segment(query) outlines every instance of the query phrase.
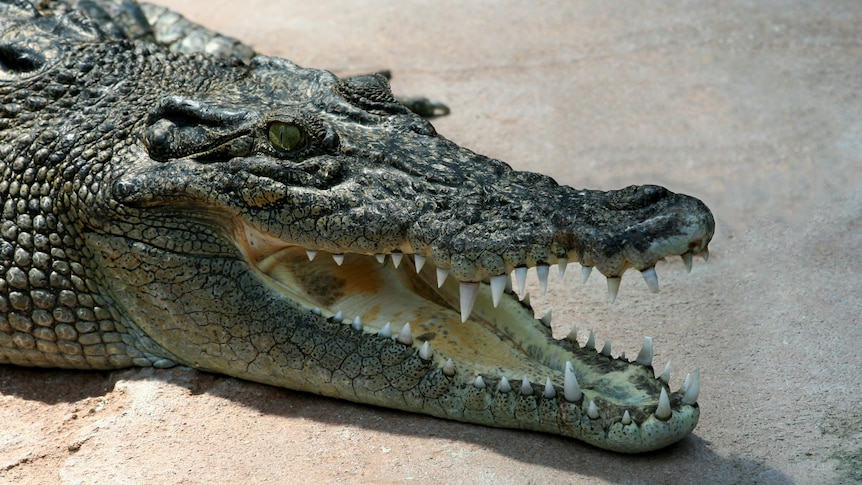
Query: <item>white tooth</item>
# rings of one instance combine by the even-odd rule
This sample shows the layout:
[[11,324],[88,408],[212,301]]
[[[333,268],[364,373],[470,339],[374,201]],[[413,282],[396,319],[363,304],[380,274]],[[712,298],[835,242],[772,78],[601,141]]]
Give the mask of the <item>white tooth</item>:
[[623,415],[621,422],[622,424],[627,426],[628,425],[632,422],[630,414],[628,410],[626,410]]
[[594,331],[590,330],[589,336],[584,348],[588,350],[594,350],[595,348],[595,335]]
[[482,377],[481,376],[477,376],[477,377],[473,384],[476,388],[480,389],[484,389],[486,386]]
[[553,310],[549,309],[541,319],[540,319],[544,326],[548,327],[546,328],[551,328]]
[[551,380],[549,376],[546,379],[546,383],[544,388],[543,397],[547,399],[552,399],[556,397],[556,392]]
[[462,323],[468,319],[471,313],[477,297],[479,289],[479,283],[465,282],[460,282],[460,306]]
[[689,405],[696,404],[699,393],[700,387],[699,368],[697,368],[692,376],[691,381],[682,399],[682,402]]
[[360,316],[356,316],[351,326],[356,330],[362,330],[363,327]]
[[438,288],[442,287],[446,280],[449,274],[449,269],[442,268],[438,267],[436,270]]
[[636,359],[636,363],[646,366],[651,366],[654,353],[652,338],[650,337],[644,337],[643,344],[641,349]]
[[451,377],[455,375],[455,370],[454,363],[451,358],[448,358],[442,369],[443,374],[447,376]]
[[545,265],[539,265],[535,267],[540,284],[541,294],[545,295],[547,291],[548,284],[549,270],[549,266]]
[[600,353],[605,356],[611,357],[611,340],[607,340],[606,339],[603,347]]
[[311,310],[312,313],[319,316],[323,313],[319,307],[315,307],[315,308]]
[[578,331],[577,326],[573,325],[568,334],[565,338],[577,346],[579,344],[577,335]]
[[425,341],[422,345],[419,350],[419,357],[424,360],[430,360],[432,356],[432,352],[428,341]]
[[391,255],[392,261],[395,268],[399,267],[403,258],[403,253],[399,252],[392,252]]
[[687,373],[684,382],[681,387],[679,392],[682,394],[686,393],[691,383],[692,377],[690,373]]
[[659,293],[659,284],[657,274],[654,267],[646,269],[642,271],[642,275],[644,279],[648,286],[649,290],[653,293]]
[[380,330],[377,335],[384,338],[387,338],[391,337],[391,323],[387,322]]
[[561,258],[557,258],[557,262],[559,271],[559,274],[561,279],[564,277],[568,261],[568,259],[564,257],[559,257]]
[[397,338],[397,341],[405,345],[412,345],[413,341],[412,333],[411,331],[409,322],[406,322],[402,328]]
[[686,268],[689,273],[691,272],[693,260],[691,252],[686,252],[681,255],[681,257],[684,263]]
[[503,376],[500,381],[498,385],[498,391],[503,393],[507,393],[511,391],[511,387],[509,383],[507,377]]
[[342,311],[338,311],[332,318],[334,323],[341,323],[343,319],[343,313]]
[[522,302],[525,306],[530,307],[531,307],[530,299],[530,295],[529,293],[525,293],[523,297]]
[[567,361],[565,369],[564,382],[564,398],[568,401],[574,403],[582,399],[582,393],[579,386],[570,361]]
[[416,254],[414,256],[416,273],[419,273],[423,267],[426,261],[426,257]]
[[665,389],[662,386],[659,402],[655,414],[656,417],[661,420],[666,420],[670,418],[672,413],[671,409],[668,395]]
[[581,278],[583,283],[586,283],[588,280],[592,270],[592,266],[582,266],[581,269]]
[[344,261],[344,255],[342,254],[334,254],[332,255],[333,259],[338,266],[342,265]]
[[374,255],[379,264],[383,264],[385,263],[385,259],[386,255],[382,253],[378,253]]
[[621,277],[617,276],[617,277],[607,277],[608,293],[608,303],[614,303],[618,293],[621,281]]
[[670,379],[671,367],[671,361],[668,361],[665,367],[663,372],[660,377],[660,380],[666,384],[668,384]]
[[593,400],[590,400],[587,411],[587,414],[590,419],[598,419],[600,416],[597,407],[594,402]]
[[706,263],[707,262],[709,258],[709,252],[708,248],[704,248],[702,252],[700,254]]
[[309,261],[312,261],[315,257],[317,255],[317,251],[315,250],[306,250],[307,258],[308,256]]
[[514,270],[518,286],[518,294],[523,296],[525,288],[527,272],[528,268],[526,267],[519,267]]
[[496,308],[499,304],[502,296],[505,289],[507,280],[509,279],[508,275],[502,275],[492,276],[490,279],[490,283],[492,294],[493,306]]
[[521,387],[520,385],[520,390],[521,394],[525,396],[529,396],[533,394],[533,389],[529,381],[526,376],[522,379]]

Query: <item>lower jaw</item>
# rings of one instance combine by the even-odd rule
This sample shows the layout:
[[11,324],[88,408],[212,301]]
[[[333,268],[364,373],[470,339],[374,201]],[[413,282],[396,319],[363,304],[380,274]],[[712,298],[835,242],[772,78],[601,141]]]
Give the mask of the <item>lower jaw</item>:
[[504,294],[498,307],[493,306],[489,284],[481,284],[470,318],[465,322],[460,321],[458,282],[451,277],[438,289],[436,269],[427,263],[418,274],[412,262],[406,258],[398,269],[392,264],[382,264],[370,256],[347,254],[338,258],[339,265],[323,251],[310,261],[306,250],[300,247],[287,247],[262,260],[257,266],[268,282],[286,296],[326,319],[354,327],[370,334],[383,334],[418,350],[425,346],[436,366],[442,369],[450,362],[458,369],[456,380],[462,385],[474,385],[478,377],[487,384],[498,386],[504,378],[514,388],[526,381],[539,386],[548,382],[562,391],[564,387],[566,362],[570,362],[586,404],[591,401],[602,402],[606,411],[644,415],[643,409],[655,410],[659,403],[660,392],[667,382],[656,378],[651,365],[652,347],[647,356],[638,355],[637,364],[596,351],[591,342],[581,348],[575,337],[562,340],[553,339],[550,329],[541,319],[536,319],[531,308],[510,292]]

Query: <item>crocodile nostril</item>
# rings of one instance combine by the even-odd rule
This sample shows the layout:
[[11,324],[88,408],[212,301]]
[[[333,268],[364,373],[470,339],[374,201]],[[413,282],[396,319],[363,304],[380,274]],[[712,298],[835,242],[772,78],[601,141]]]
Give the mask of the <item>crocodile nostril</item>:
[[636,210],[648,207],[660,201],[668,196],[670,192],[666,188],[655,185],[645,185],[641,186],[631,186],[615,191],[609,192],[607,203],[607,208],[618,210]]

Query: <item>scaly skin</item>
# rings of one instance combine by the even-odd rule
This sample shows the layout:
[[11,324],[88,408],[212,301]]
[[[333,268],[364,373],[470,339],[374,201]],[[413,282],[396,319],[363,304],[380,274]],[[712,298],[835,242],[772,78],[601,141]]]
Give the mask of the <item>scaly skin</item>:
[[[107,6],[98,30],[79,13],[37,12],[25,2],[0,3],[0,194],[3,210],[0,225],[0,364],[87,369],[184,365],[283,387],[485,425],[538,430],[571,436],[608,449],[634,453],[663,447],[688,435],[697,423],[698,374],[678,392],[668,390],[667,376],[654,377],[651,340],[632,362],[570,339],[554,340],[547,317],[539,320],[508,286],[512,271],[519,278],[533,266],[544,281],[550,265],[576,261],[607,276],[612,299],[624,270],[640,269],[653,287],[655,262],[668,255],[704,254],[715,227],[711,213],[699,200],[649,185],[608,192],[577,190],[471,152],[437,135],[432,126],[397,102],[381,75],[340,79],[325,71],[301,68],[285,60],[248,54],[249,63],[206,55],[167,53],[159,21],[173,14],[153,7],[145,9],[157,32],[151,33],[142,12],[118,0],[122,18]],[[209,38],[241,50],[245,46],[212,34]]]

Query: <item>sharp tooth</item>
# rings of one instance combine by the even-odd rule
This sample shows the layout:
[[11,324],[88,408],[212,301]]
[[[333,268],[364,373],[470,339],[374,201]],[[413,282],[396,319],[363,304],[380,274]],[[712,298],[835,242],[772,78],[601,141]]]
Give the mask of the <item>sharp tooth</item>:
[[545,265],[539,265],[535,267],[540,284],[541,294],[545,295],[547,291],[549,272],[549,266]]
[[543,397],[547,399],[552,399],[556,397],[556,392],[551,380],[549,376],[546,379],[546,383],[544,388]]
[[343,313],[342,311],[338,311],[332,318],[333,322],[336,323],[341,323],[343,319]]
[[603,347],[600,353],[603,355],[610,357],[611,355],[611,340],[607,340],[606,339]]
[[551,328],[552,316],[553,310],[549,309],[541,319],[540,319],[544,326],[548,327],[546,328]]
[[520,391],[521,395],[528,396],[532,395],[533,393],[533,389],[527,377],[525,376],[522,380],[522,382],[520,387]]
[[468,319],[473,309],[479,289],[479,283],[465,282],[460,282],[460,306],[462,323]]
[[374,255],[379,264],[383,264],[385,263],[385,259],[386,255],[382,253],[378,253]]
[[608,293],[608,303],[614,303],[618,293],[621,281],[621,277],[618,276],[614,277],[607,277]]
[[643,344],[641,349],[636,359],[636,363],[646,366],[651,366],[654,353],[653,346],[652,337],[644,337]]
[[566,257],[560,257],[562,258],[557,258],[557,262],[559,271],[559,274],[561,279],[564,277],[568,261]]
[[695,370],[695,371],[691,379],[691,381],[682,399],[682,402],[689,405],[696,404],[699,393],[700,387],[699,368]]
[[671,416],[672,412],[668,395],[664,387],[662,387],[658,405],[654,415],[661,420],[668,420]]
[[663,372],[660,377],[660,380],[666,384],[668,384],[670,379],[671,367],[671,361],[668,361],[665,367]]
[[430,360],[432,356],[432,351],[429,342],[425,341],[422,345],[419,350],[419,357],[424,360]]
[[530,295],[529,293],[525,293],[523,297],[522,302],[525,306],[531,308]]
[[507,276],[505,292],[509,293],[513,293],[512,281],[511,277],[511,273]]
[[357,315],[354,320],[351,326],[357,331],[362,330],[363,327],[360,316]]
[[648,286],[649,290],[653,293],[659,293],[659,284],[657,274],[654,267],[646,269],[642,271],[642,275],[644,279]]
[[506,274],[490,277],[490,283],[492,294],[493,306],[496,308],[499,304],[504,291],[509,278]]
[[687,391],[691,382],[692,378],[690,373],[688,373],[681,387],[679,392],[684,395]]
[[477,377],[473,384],[477,389],[484,389],[486,386],[482,377],[481,376],[477,376]]
[[632,422],[630,414],[628,410],[626,410],[623,415],[621,422],[622,424],[627,426],[628,425]]
[[416,273],[419,273],[423,267],[426,261],[426,257],[416,254],[414,256]]
[[580,401],[582,397],[582,393],[579,386],[570,361],[567,361],[565,366],[564,387],[564,398],[568,401],[573,403]]
[[507,393],[511,391],[511,387],[509,383],[507,377],[503,376],[500,381],[498,385],[498,391],[502,393]]
[[409,322],[406,322],[402,328],[397,338],[397,341],[405,345],[412,345],[413,341],[412,333],[411,331]]
[[446,362],[442,368],[442,371],[444,375],[451,377],[455,375],[455,370],[454,363],[450,357]]
[[317,255],[317,251],[315,250],[306,250],[307,258],[308,256],[309,261],[312,261],[315,257]]
[[688,272],[690,273],[692,268],[692,253],[690,252],[686,252],[681,255],[681,257],[683,261]]
[[403,258],[403,253],[399,252],[392,252],[391,255],[392,261],[395,268],[399,267]]
[[600,416],[596,405],[593,400],[590,400],[587,411],[587,414],[590,419],[598,419]]
[[384,338],[390,338],[391,336],[391,323],[387,322],[380,330],[377,335]]
[[582,266],[581,269],[581,278],[583,283],[586,283],[588,280],[592,270],[592,266]]
[[315,307],[315,308],[311,310],[312,313],[319,316],[323,313],[319,307]]
[[584,348],[588,350],[594,350],[595,348],[595,335],[594,331],[590,330],[589,336]]
[[700,255],[704,260],[706,262],[708,261],[709,257],[709,252],[708,248],[704,248]]
[[514,270],[518,286],[518,294],[523,296],[524,294],[526,281],[527,271],[528,267],[519,267]]
[[334,254],[332,255],[333,259],[338,266],[342,265],[344,261],[344,255],[342,254]]
[[449,269],[442,268],[438,267],[436,270],[438,288],[442,287],[446,280],[449,274]]

